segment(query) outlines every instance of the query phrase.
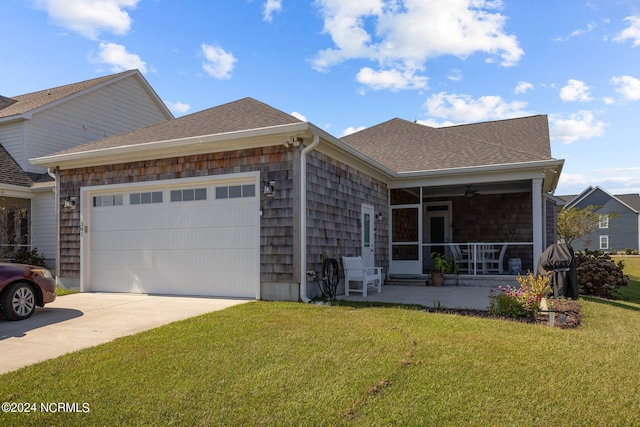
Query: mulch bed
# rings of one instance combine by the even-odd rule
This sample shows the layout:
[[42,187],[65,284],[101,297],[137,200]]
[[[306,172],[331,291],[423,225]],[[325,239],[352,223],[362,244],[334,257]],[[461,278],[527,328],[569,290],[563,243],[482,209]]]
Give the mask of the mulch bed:
[[[555,313],[555,318],[554,327],[565,329],[572,329],[580,327],[582,319],[582,307],[579,301],[563,299],[552,299],[547,301],[552,303],[552,309]],[[471,309],[432,308],[425,307],[422,311],[434,313],[439,313],[486,318],[507,320],[535,324],[549,324],[549,317],[547,313],[540,313],[537,318],[526,317],[520,318],[511,318],[492,314],[488,311],[483,310]]]

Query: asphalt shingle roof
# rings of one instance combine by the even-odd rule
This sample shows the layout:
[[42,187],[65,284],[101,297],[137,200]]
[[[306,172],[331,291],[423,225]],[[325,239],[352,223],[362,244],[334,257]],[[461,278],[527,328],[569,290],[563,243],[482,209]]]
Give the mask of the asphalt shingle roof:
[[300,120],[292,116],[254,99],[249,97],[178,118],[93,142],[65,150],[55,154],[71,154],[102,149],[122,147],[160,141],[166,141],[197,136],[212,135],[230,132],[262,128],[302,122]]
[[30,176],[25,172],[22,169],[15,161],[12,156],[8,153],[4,147],[0,144],[0,183],[19,186],[30,187],[33,182]]
[[528,117],[439,128],[435,128],[396,118],[342,138],[342,140],[373,159],[398,172],[406,172],[480,166],[527,162],[551,159],[547,117],[542,115]]
[[132,71],[123,72],[85,81],[43,90],[27,94],[15,96],[8,98],[0,96],[0,118],[4,118],[8,117],[21,115],[54,102],[110,80],[117,78]]
[[615,196],[623,202],[637,211],[640,211],[640,194],[625,194],[623,195],[617,195]]

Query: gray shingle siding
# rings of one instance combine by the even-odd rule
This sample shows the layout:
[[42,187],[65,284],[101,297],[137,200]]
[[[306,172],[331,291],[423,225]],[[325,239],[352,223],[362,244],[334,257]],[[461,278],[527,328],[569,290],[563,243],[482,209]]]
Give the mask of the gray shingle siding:
[[611,215],[608,228],[599,228],[597,225],[593,232],[574,241],[572,245],[574,249],[579,250],[587,248],[593,250],[600,249],[600,236],[609,236],[609,250],[615,250],[620,251],[628,248],[634,250],[639,250],[639,231],[638,214],[630,209],[619,201],[600,189],[596,189],[591,194],[575,205],[576,208],[583,209],[590,205],[600,207],[594,211],[601,215]]

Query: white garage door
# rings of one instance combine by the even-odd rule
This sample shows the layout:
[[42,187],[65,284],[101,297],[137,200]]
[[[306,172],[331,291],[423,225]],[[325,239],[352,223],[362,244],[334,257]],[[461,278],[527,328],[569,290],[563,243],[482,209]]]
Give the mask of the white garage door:
[[106,192],[103,187],[84,190],[83,209],[89,211],[83,235],[83,261],[83,290],[94,291],[241,297],[259,298],[259,196],[257,192],[256,179],[254,175],[243,179],[207,180],[175,180],[158,187],[153,184],[135,187],[111,186]]

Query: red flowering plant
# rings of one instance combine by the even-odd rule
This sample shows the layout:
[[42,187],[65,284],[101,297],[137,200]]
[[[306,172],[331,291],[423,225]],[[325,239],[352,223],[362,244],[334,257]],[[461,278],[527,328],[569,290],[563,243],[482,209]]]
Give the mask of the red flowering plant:
[[527,276],[523,276],[519,275],[517,279],[520,286],[516,287],[508,285],[506,287],[500,286],[497,291],[491,290],[489,313],[496,315],[513,318],[526,317],[536,317],[540,310],[540,303],[543,298],[549,295],[551,290],[548,276],[535,276],[529,272]]

